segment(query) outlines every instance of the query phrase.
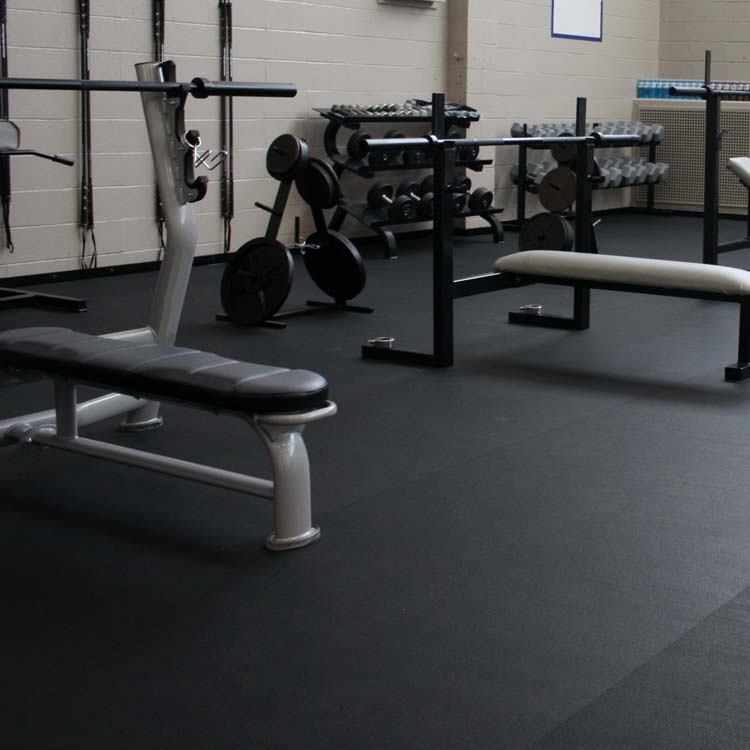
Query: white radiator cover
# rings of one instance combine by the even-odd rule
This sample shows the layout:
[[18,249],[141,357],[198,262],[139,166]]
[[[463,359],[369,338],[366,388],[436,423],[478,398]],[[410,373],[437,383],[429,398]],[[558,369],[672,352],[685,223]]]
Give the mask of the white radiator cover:
[[[696,210],[703,210],[705,105],[703,101],[674,101],[654,99],[644,99],[634,101],[634,118],[645,123],[662,123],[665,128],[664,140],[657,148],[657,161],[670,164],[670,171],[666,182],[658,184],[655,189],[655,204],[656,208]],[[725,131],[721,154],[719,209],[727,213],[746,213],[748,204],[748,192],[726,167],[727,159],[738,156],[750,156],[750,102],[722,102],[721,128]],[[632,191],[635,205],[641,206],[646,204],[646,189],[638,188]],[[648,156],[648,150],[641,148],[641,155]]]

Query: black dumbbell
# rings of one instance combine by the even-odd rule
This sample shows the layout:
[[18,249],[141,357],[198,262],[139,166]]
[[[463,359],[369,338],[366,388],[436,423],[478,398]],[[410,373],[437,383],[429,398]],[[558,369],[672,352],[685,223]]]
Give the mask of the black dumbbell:
[[454,182],[455,189],[462,191],[456,194],[456,200],[453,202],[457,213],[461,211],[466,205],[468,197],[468,207],[471,212],[481,213],[491,208],[494,197],[492,192],[488,189],[483,187],[478,187],[471,193],[471,180],[467,177],[459,177]]
[[387,214],[389,219],[393,221],[405,220],[413,217],[415,213],[415,202],[411,197],[404,195],[394,196],[393,186],[383,182],[377,182],[369,190],[367,196],[367,203],[371,208],[376,209],[387,208]]
[[[479,154],[479,146],[475,144],[472,145],[460,146],[457,150],[458,161],[473,161],[477,159]],[[457,127],[453,127],[448,130],[447,137],[449,139],[465,139],[466,135],[465,131]]]
[[430,218],[433,214],[433,192],[419,194],[419,186],[417,182],[408,180],[404,180],[398,186],[396,192],[398,196],[404,195],[412,199],[415,203],[417,216],[424,218]]
[[403,151],[402,156],[403,163],[408,166],[423,166],[430,161],[430,153],[428,149],[408,149]]
[[[467,177],[459,177],[454,182],[454,189],[451,189],[451,198],[453,205],[454,213],[460,213],[466,205],[467,194],[471,187],[471,180]],[[434,178],[431,174],[424,177],[420,186],[422,195],[429,193],[434,193]]]
[[357,160],[363,160],[367,154],[365,143],[365,141],[371,138],[371,134],[361,131],[355,131],[349,139],[347,145],[347,151],[351,158]]
[[[368,154],[368,163],[373,166],[382,165],[386,165],[396,161],[400,153],[397,151],[373,151]],[[404,134],[397,130],[389,130],[384,134],[384,138],[391,139],[404,138]]]

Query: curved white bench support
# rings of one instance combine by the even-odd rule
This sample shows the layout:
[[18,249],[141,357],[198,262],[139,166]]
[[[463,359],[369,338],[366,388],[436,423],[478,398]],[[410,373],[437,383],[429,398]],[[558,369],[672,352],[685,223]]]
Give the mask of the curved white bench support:
[[[586,289],[591,288],[731,302],[740,304],[740,319],[737,363],[725,367],[725,378],[730,381],[738,381],[750,377],[750,272],[733,268],[697,263],[571,252],[532,250],[501,257],[493,264],[499,273],[495,288],[505,288],[535,283],[571,286]],[[576,309],[573,317],[565,318],[554,316],[510,313],[510,322],[538,326],[584,330],[590,325],[588,304],[584,310]]]

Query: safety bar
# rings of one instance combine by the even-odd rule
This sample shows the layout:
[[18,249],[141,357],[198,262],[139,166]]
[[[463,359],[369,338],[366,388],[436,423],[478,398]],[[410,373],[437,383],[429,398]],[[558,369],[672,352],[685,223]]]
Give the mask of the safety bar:
[[72,158],[55,154],[43,152],[33,149],[4,149],[0,148],[0,156],[20,156],[29,155],[38,157],[68,166],[74,166],[76,162]]
[[206,98],[210,96],[279,97],[295,97],[298,89],[292,84],[240,82],[216,82],[197,77],[190,82],[127,81],[107,80],[22,78],[1,78],[0,89],[99,91],[115,91],[145,93],[165,93],[173,95],[189,94],[197,98]]
[[467,146],[489,146],[524,145],[532,147],[537,146],[548,146],[561,143],[589,143],[598,146],[615,146],[636,145],[640,144],[640,136],[636,134],[628,134],[606,135],[596,132],[586,136],[532,137],[518,137],[487,139],[440,139],[432,135],[417,138],[369,139],[364,141],[366,151],[396,151],[432,148],[444,143],[460,148]]

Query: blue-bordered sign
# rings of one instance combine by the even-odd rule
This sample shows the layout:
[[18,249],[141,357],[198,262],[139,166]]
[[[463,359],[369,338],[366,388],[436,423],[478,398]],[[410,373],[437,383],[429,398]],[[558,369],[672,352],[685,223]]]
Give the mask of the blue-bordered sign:
[[602,42],[603,35],[603,0],[552,0],[552,14],[551,29],[553,37],[559,37]]

